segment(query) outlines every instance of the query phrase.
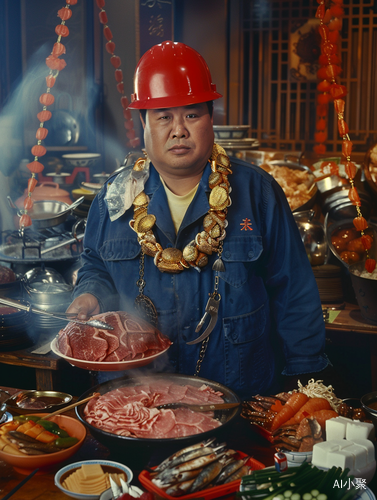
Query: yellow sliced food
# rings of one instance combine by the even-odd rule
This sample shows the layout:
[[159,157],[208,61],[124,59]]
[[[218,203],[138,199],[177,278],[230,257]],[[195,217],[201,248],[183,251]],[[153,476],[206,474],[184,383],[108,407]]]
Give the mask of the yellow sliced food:
[[35,426],[25,432],[24,434],[34,438],[35,439],[37,439],[38,435],[45,431],[44,427],[39,424],[36,424]]
[[33,421],[31,420],[27,420],[24,424],[21,424],[17,429],[18,432],[25,433],[37,424]]
[[83,478],[87,479],[100,477],[103,476],[103,470],[100,464],[83,464],[81,467],[82,474]]
[[[107,489],[110,488],[109,472],[104,472],[100,464],[84,464],[79,468],[77,469],[68,476],[65,479],[62,484],[64,488],[75,493],[100,494]],[[118,473],[111,473],[111,477],[120,485],[120,476],[126,481],[126,477],[124,473],[116,474]]]

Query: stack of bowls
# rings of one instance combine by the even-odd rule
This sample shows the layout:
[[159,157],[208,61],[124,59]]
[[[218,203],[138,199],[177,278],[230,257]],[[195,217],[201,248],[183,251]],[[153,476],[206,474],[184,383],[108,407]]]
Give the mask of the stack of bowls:
[[[72,285],[68,284],[62,275],[53,269],[49,268],[34,268],[26,273],[24,277],[24,286],[25,296],[34,308],[42,310],[51,313],[64,314],[71,301]],[[33,325],[40,330],[46,331],[55,334],[68,323],[66,321],[47,315],[33,313]]]

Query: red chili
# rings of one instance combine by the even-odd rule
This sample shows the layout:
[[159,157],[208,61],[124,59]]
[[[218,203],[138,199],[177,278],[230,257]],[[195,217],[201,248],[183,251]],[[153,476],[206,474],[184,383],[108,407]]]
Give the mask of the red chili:
[[124,94],[124,84],[125,83],[121,82],[119,83],[118,83],[116,87],[119,93]]
[[121,60],[119,56],[117,56],[113,55],[110,59],[111,64],[116,68],[120,68],[119,67],[121,64]]
[[107,26],[105,26],[103,30],[105,38],[109,41],[112,40],[113,36],[111,31],[109,27]]

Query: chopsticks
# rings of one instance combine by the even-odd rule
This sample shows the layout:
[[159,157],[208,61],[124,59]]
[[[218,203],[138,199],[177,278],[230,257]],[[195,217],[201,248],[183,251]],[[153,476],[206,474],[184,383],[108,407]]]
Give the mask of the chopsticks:
[[39,471],[39,468],[38,468],[33,471],[27,476],[15,487],[7,494],[4,496],[2,500],[8,500],[14,494],[28,481]]
[[93,393],[92,395],[84,399],[53,412],[41,418],[42,419],[48,419],[51,417],[67,411],[86,402],[95,397],[101,396],[100,395],[100,393]]

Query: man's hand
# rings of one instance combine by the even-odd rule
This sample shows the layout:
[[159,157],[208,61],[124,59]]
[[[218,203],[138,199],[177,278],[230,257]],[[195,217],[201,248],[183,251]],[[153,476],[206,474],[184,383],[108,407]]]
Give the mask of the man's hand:
[[100,307],[98,301],[96,297],[89,293],[85,293],[76,298],[70,305],[66,311],[66,313],[74,314],[78,315],[75,317],[80,320],[85,320],[94,315],[100,313]]

